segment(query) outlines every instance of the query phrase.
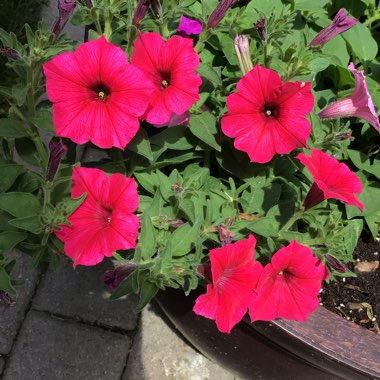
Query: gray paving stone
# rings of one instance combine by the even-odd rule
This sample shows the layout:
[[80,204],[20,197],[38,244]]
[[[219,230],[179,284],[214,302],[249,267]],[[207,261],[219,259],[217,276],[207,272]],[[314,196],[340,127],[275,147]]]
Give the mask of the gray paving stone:
[[4,369],[5,361],[3,358],[0,358],[0,377]]
[[51,317],[43,313],[30,311],[27,316],[16,342],[4,374],[4,380],[101,380],[106,379],[115,380],[121,377],[127,355],[131,342],[127,336],[71,321],[67,321]]
[[25,284],[17,288],[18,296],[17,294],[16,304],[8,308],[0,308],[0,354],[7,354],[11,349],[15,337],[25,314],[26,309],[31,300],[38,278],[38,271],[30,271],[31,258],[25,254],[17,251],[13,251],[8,256],[17,260],[16,266],[12,272],[12,278],[23,279]]
[[137,324],[137,316],[134,311],[138,301],[137,297],[133,295],[128,297],[113,301],[109,300],[109,294],[105,289],[101,277],[106,270],[114,268],[111,260],[106,260],[96,266],[90,267],[78,266],[74,271],[71,260],[63,260],[63,266],[60,272],[55,272],[49,269],[43,277],[32,306],[33,309],[45,311],[67,317],[75,318],[94,323],[98,323],[127,330],[132,330],[136,328]]
[[142,316],[138,333],[135,338],[124,375],[122,380],[161,380],[165,379],[174,380],[233,380],[234,376],[228,372],[212,362],[196,351],[174,332],[174,327],[168,324],[161,312],[157,307],[151,305],[142,311]]

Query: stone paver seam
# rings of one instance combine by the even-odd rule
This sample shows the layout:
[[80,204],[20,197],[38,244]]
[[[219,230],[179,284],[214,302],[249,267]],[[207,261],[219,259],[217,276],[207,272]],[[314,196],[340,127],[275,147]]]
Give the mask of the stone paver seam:
[[0,375],[0,380],[4,379],[3,378],[3,375],[6,371],[8,365],[8,361],[9,359],[12,355],[14,347],[19,335],[27,315],[32,308],[32,306],[33,300],[37,292],[38,288],[43,276],[45,271],[41,270],[37,277],[37,279],[32,293],[29,300],[28,304],[26,308],[22,319],[12,343],[12,346],[8,354],[1,356],[4,360],[4,366],[3,371]]
[[138,315],[137,323],[136,324],[136,328],[133,330],[131,335],[129,336],[131,340],[131,343],[126,357],[124,367],[121,375],[120,380],[123,380],[125,372],[126,372],[127,368],[128,360],[130,355],[132,351],[133,346],[135,342],[135,338],[139,330],[141,321],[141,311]]

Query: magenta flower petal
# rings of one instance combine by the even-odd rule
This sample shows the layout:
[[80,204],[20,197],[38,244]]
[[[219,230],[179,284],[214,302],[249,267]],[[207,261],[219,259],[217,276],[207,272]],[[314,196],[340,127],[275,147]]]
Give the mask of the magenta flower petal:
[[349,14],[346,14],[343,8],[338,11],[331,24],[319,32],[310,43],[310,46],[314,46],[323,45],[336,36],[353,27],[358,21],[358,20],[349,16]]
[[298,154],[296,157],[301,163],[307,167],[314,179],[316,185],[320,191],[313,185],[305,200],[304,207],[309,209],[323,200],[320,193],[322,191],[325,199],[331,198],[340,200],[347,204],[359,207],[362,212],[364,209],[364,204],[360,202],[357,195],[362,192],[362,184],[358,176],[350,170],[346,164],[340,162],[333,157],[317,149],[311,149],[311,156],[308,156],[303,153]]
[[235,138],[234,145],[236,149],[246,152],[252,162],[265,163],[270,161],[276,153],[281,154],[286,154],[297,148],[304,147],[311,131],[310,123],[305,116],[313,109],[314,101],[311,89],[311,83],[291,82],[283,83],[276,71],[257,65],[236,84],[238,92],[227,96],[228,113],[222,117],[221,124],[223,133],[229,137]]
[[254,263],[254,252],[256,240],[252,234],[246,239],[236,243],[227,245],[221,248],[211,250],[210,256],[213,285],[207,285],[207,292],[197,298],[193,311],[197,314],[216,321],[219,331],[229,333],[235,324],[239,322],[247,312],[248,304],[259,277],[262,268],[261,263]]
[[106,257],[111,257],[114,252],[121,249],[135,248],[139,225],[139,218],[132,213],[137,209],[139,200],[135,180],[119,174],[108,176],[102,170],[91,168],[75,167],[73,174],[72,197],[79,198],[83,193],[87,193],[85,201],[68,218],[71,226],[63,225],[61,230],[54,231],[58,238],[64,242],[65,254],[74,260],[74,265],[95,265],[100,262]]
[[309,248],[294,241],[287,246],[282,248],[272,256],[271,263],[266,265],[261,273],[256,289],[253,293],[249,308],[249,313],[252,322],[259,320],[272,320],[276,318],[283,318],[301,321],[305,321],[310,313],[316,309],[319,305],[318,294],[321,287],[322,280],[327,279],[328,273],[324,265],[313,254]]
[[202,31],[202,24],[200,21],[191,19],[184,16],[182,16],[180,22],[178,29],[178,32],[184,32],[184,34],[189,35],[197,35],[201,33]]
[[346,117],[357,117],[365,120],[375,128],[380,133],[380,123],[370,94],[366,82],[364,71],[360,70],[356,70],[354,65],[352,62],[348,67],[350,71],[354,74],[355,80],[355,90],[351,96],[337,101],[331,104],[319,113],[319,117],[323,119]]

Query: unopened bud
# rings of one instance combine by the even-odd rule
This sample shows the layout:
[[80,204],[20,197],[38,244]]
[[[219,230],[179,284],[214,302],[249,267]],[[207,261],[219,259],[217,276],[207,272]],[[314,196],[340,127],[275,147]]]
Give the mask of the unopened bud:
[[217,6],[211,14],[208,19],[206,29],[212,29],[216,27],[221,21],[230,7],[231,7],[238,1],[236,0],[221,0]]
[[220,241],[221,241],[221,245],[224,246],[231,244],[234,237],[234,234],[223,224],[217,226],[218,233]]
[[0,48],[0,53],[7,58],[15,60],[20,60],[20,55],[17,50],[14,49],[10,47],[5,47],[1,49]]
[[133,25],[136,27],[138,27],[148,11],[149,7],[149,0],[139,0],[137,6],[136,6],[132,21],[132,25]]
[[179,228],[181,226],[186,222],[181,219],[170,219],[169,222],[171,227],[175,228]]
[[49,144],[50,155],[49,158],[46,177],[47,181],[53,181],[56,174],[58,170],[60,162],[67,152],[68,150],[67,146],[63,144],[61,140],[59,141],[55,141],[51,140]]
[[106,271],[103,275],[103,282],[109,292],[114,292],[112,291],[116,290],[123,280],[129,276],[138,267],[134,264],[129,264],[125,265],[121,265],[112,270]]
[[338,272],[343,273],[348,272],[349,270],[349,268],[339,260],[335,257],[329,254],[326,254],[325,257],[326,261],[329,265],[330,266]]
[[257,32],[259,36],[262,41],[266,41],[268,36],[267,31],[265,18],[263,15],[254,25]]
[[245,75],[254,68],[251,60],[250,53],[249,41],[246,35],[238,35],[235,37],[234,44],[235,50],[238,58],[240,67],[243,74],[244,75]]
[[348,140],[349,141],[353,141],[354,139],[354,137],[352,135],[352,131],[351,130],[344,132],[340,132],[335,135],[335,140],[340,141]]
[[74,11],[74,10],[76,6],[76,0],[58,0],[58,4],[59,16],[52,27],[53,41],[55,41],[62,32],[69,19]]
[[163,15],[162,11],[162,7],[159,0],[149,0],[152,11],[156,19],[161,20]]

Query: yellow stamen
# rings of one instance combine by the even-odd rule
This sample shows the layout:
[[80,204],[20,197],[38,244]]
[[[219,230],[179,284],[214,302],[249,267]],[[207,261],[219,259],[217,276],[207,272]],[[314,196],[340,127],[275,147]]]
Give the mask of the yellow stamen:
[[101,91],[100,90],[98,94],[99,98],[102,98],[100,99],[105,100],[107,96],[105,93],[106,92]]
[[169,85],[168,81],[166,80],[162,80],[162,86],[165,88],[167,88]]
[[271,116],[272,112],[270,110],[266,110],[265,113],[267,116]]
[[281,271],[277,274],[279,275],[283,275],[283,271]]
[[111,217],[107,217],[107,222],[110,223],[111,221]]

